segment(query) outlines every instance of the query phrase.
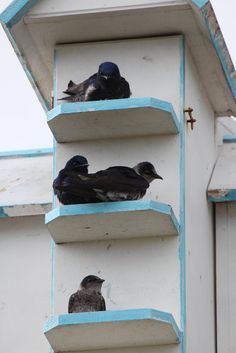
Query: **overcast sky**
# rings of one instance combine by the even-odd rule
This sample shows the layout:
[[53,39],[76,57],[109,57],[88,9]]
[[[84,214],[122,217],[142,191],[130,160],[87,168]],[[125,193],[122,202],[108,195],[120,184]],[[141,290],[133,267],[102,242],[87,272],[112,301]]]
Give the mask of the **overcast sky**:
[[[0,75],[1,79],[0,92],[1,107],[0,118],[1,129],[0,138],[0,151],[16,150],[21,149],[30,149],[52,147],[52,137],[46,122],[46,116],[15,54],[2,28],[0,28]],[[236,68],[236,44],[235,37],[236,27],[235,23],[236,5],[236,0],[211,0],[213,6],[234,64]],[[0,0],[0,13],[12,1],[6,0]]]

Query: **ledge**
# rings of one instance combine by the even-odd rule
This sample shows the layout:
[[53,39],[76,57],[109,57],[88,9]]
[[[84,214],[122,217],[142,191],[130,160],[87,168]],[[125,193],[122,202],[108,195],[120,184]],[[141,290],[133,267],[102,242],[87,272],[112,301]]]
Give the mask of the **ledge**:
[[236,143],[236,135],[225,135],[223,138],[223,142],[226,143]]
[[27,216],[43,215],[51,210],[53,204],[49,203],[45,203],[43,204],[28,204],[10,205],[6,205],[4,206],[0,205],[0,218],[18,217]]
[[84,313],[60,315],[55,317],[46,323],[44,330],[46,337],[54,352],[69,352],[85,350],[131,347],[171,344],[176,344],[180,342],[181,338],[181,333],[172,315],[168,313],[150,309],[138,309],[134,310],[128,310]]
[[178,235],[179,226],[171,207],[168,205],[152,201],[123,201],[119,202],[112,202],[91,204],[59,206],[47,214],[45,220],[53,239],[57,243],[61,243],[87,241],[99,240],[124,239],[141,237]]
[[208,193],[208,201],[217,203],[220,202],[231,202],[236,201],[236,189],[229,190],[223,189],[219,189],[217,190],[209,190]]
[[89,102],[69,103],[65,103],[57,106],[48,113],[48,124],[57,142],[68,142],[95,139],[102,139],[133,136],[140,136],[162,134],[177,134],[179,130],[179,122],[171,104],[154,98],[131,98],[127,99],[121,99]]
[[209,184],[207,193],[208,201],[213,202],[227,202],[236,201],[236,162],[235,164],[236,156],[236,138],[234,141],[234,135],[233,135],[226,141],[224,136],[224,142],[221,148],[214,167]]

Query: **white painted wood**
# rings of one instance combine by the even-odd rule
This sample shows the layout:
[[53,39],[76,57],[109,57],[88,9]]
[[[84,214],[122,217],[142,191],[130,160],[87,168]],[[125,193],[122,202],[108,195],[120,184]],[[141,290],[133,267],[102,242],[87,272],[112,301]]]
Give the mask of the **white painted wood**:
[[26,217],[6,219],[0,219],[0,274],[1,280],[0,303],[0,311],[1,351],[16,353],[23,352],[46,353],[50,350],[48,344],[43,336],[42,329],[44,322],[50,318],[50,299],[51,267],[51,239],[45,227],[43,215],[35,217]]
[[[0,206],[23,205],[24,207],[28,207],[32,204],[31,209],[35,208],[35,212],[37,212],[37,204],[50,204],[52,200],[52,155],[45,155],[47,156],[25,157],[0,158],[0,167],[1,171],[0,176]],[[9,209],[10,215],[11,213],[10,207]],[[20,210],[24,213],[23,209]]]
[[217,333],[218,353],[234,353],[236,350],[235,334],[236,326],[236,290],[235,286],[236,268],[236,260],[235,256],[236,250],[236,239],[235,235],[236,223],[236,202],[216,204],[216,270],[217,282],[216,280],[217,288]]
[[[118,138],[124,137],[147,136],[154,135],[178,133],[178,129],[174,121],[171,113],[151,106],[147,107],[132,107],[132,103],[128,109],[104,110],[102,108],[92,111],[76,111],[70,114],[66,113],[62,113],[47,122],[57,142],[69,142],[95,139]],[[105,108],[107,102],[102,102]]]
[[[173,344],[171,345],[153,346],[135,347],[124,348],[126,347],[120,348],[112,349],[106,349],[105,353],[178,353],[180,352],[180,348],[179,345]],[[89,353],[97,353],[97,351],[95,350],[90,350]],[[80,351],[80,353],[84,353],[89,351]]]
[[49,222],[47,226],[53,238],[56,243],[61,243],[98,240],[123,239],[156,236],[163,236],[178,235],[178,230],[175,226],[170,216],[151,209],[135,211],[135,206],[133,211],[123,211],[108,213],[101,213],[98,211],[94,214],[80,214],[73,216],[59,216]]
[[[33,208],[35,204],[50,204],[52,200],[52,155],[47,156],[23,157],[0,158],[0,166],[1,170],[0,179],[0,206],[15,205],[26,205],[23,207],[27,207],[31,204]],[[10,208],[9,211],[11,213]]]
[[172,313],[178,325],[180,324],[179,267],[178,237],[167,237],[126,240],[112,240],[108,241],[73,243],[60,245],[56,245],[55,250],[55,287],[54,304],[56,316],[67,312],[68,303],[70,295],[78,289],[81,281],[86,275],[93,274],[97,275],[105,279],[102,289],[102,292],[106,302],[107,310],[116,310],[146,308],[152,308],[163,311]]
[[[187,342],[187,346],[186,351],[193,353],[215,353],[215,324],[214,301],[214,251],[213,238],[214,234],[213,223],[213,211],[211,206],[208,202],[206,193],[208,184],[215,161],[214,118],[214,111],[209,103],[207,95],[192,59],[190,51],[187,48],[186,63],[186,91],[185,106],[194,108],[193,115],[197,120],[192,131],[190,127],[186,127],[186,132],[185,141],[186,145],[185,150],[186,158],[185,162],[186,174],[185,189],[186,227],[185,231],[186,251],[186,308],[187,322],[186,326]],[[186,114],[186,121],[188,117]]]
[[231,190],[236,188],[236,162],[235,164],[236,156],[236,143],[224,143],[222,146],[218,156],[216,162],[213,173],[211,177],[208,189],[208,195],[218,198],[224,197]]
[[221,147],[223,143],[223,139],[225,135],[236,135],[236,118],[232,117],[222,117],[217,119],[216,131],[217,143],[219,147]]
[[91,12],[108,11],[112,9],[115,9],[145,6],[146,7],[151,7],[155,5],[175,5],[184,4],[186,5],[187,1],[185,0],[147,0],[104,0],[89,0],[85,1],[81,0],[75,2],[74,0],[62,1],[64,0],[54,0],[50,1],[44,0],[37,3],[29,12],[26,17],[27,18],[58,15],[59,13],[64,16],[67,14],[76,13]]
[[[123,38],[154,36],[173,33],[184,33],[205,86],[209,97],[217,116],[229,115],[231,110],[236,115],[236,104],[229,89],[218,57],[212,44],[209,39],[208,34],[203,21],[199,15],[196,17],[187,1],[150,2],[148,7],[146,0],[142,6],[139,2],[134,3],[127,8],[114,8],[108,12],[104,7],[99,12],[96,6],[94,14],[88,10],[77,15],[72,14],[65,16],[61,15],[55,16],[55,10],[48,0],[46,8],[50,9],[46,18],[44,13],[36,18],[27,16],[19,23],[12,28],[12,33],[18,45],[22,50],[24,59],[28,64],[28,68],[32,71],[38,86],[49,103],[52,88],[53,64],[54,59],[53,52],[55,44],[64,43],[105,40]],[[213,24],[216,24],[211,11],[209,15]],[[65,2],[59,1],[58,5],[62,10]],[[94,5],[94,1],[88,5],[86,0],[84,8]],[[71,0],[66,7],[74,6]]]
[[60,352],[70,352],[95,349],[102,350],[109,348],[148,346],[152,346],[178,343],[178,337],[171,324],[163,321],[147,318],[149,319],[144,319],[116,321],[117,322],[112,321],[104,323],[99,321],[89,324],[65,325],[57,326],[46,332],[45,334],[55,353]]
[[44,215],[52,209],[52,203],[50,202],[51,203],[41,204],[26,204],[5,206],[1,206],[1,217],[5,218],[6,217],[20,217],[25,216]]
[[[64,96],[63,92],[67,87],[69,80],[72,80],[77,83],[81,82],[97,71],[99,64],[105,61],[110,61],[114,62],[119,66],[121,75],[129,82],[132,93],[132,97],[154,97],[171,103],[178,115],[179,107],[179,48],[180,36],[172,36],[174,37],[156,38],[151,38],[113,41],[94,43],[88,43],[58,46],[56,50],[56,99],[60,98]],[[57,104],[61,103],[58,100]]]

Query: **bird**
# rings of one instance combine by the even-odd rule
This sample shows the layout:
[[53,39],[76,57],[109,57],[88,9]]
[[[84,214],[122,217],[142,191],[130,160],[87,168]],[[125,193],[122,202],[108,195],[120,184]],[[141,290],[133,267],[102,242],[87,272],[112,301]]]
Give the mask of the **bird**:
[[106,306],[105,301],[101,293],[101,288],[104,280],[94,275],[89,275],[84,278],[80,284],[80,289],[76,292],[70,296],[68,306],[68,313],[90,312],[95,311],[106,311]]
[[99,65],[98,72],[94,74],[84,81],[78,84],[75,83],[71,80],[69,81],[67,89],[63,93],[69,96],[62,98],[58,100],[64,100],[70,102],[79,102],[101,100],[114,99],[125,98],[129,98],[131,94],[129,84],[120,74],[119,68],[115,63],[111,62],[104,62]]
[[59,173],[57,177],[53,182],[53,187],[54,193],[58,198],[61,203],[66,204],[73,204],[78,203],[77,201],[78,197],[68,192],[63,191],[60,187],[64,186],[66,189],[66,187],[74,184],[77,179],[83,176],[88,174],[88,167],[89,165],[87,160],[84,156],[76,155],[67,161],[67,162],[65,166]]
[[137,200],[141,198],[145,195],[146,191],[150,184],[155,179],[164,179],[159,175],[158,175],[152,163],[148,162],[141,162],[132,168],[124,166],[115,166],[96,172],[97,173],[78,174],[72,179],[63,179],[61,183],[57,183],[56,188],[57,192],[63,194],[63,199],[60,195],[59,201],[64,204],[71,204],[75,203],[79,204],[104,202],[119,201]]

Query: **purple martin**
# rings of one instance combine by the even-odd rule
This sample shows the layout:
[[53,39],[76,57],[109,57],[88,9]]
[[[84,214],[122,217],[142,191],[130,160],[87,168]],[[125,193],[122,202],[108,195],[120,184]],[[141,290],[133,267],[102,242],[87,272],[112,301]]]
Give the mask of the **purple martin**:
[[63,191],[61,188],[62,186],[66,188],[76,183],[77,179],[84,176],[88,174],[88,161],[84,156],[76,155],[70,159],[66,164],[64,168],[60,171],[57,177],[53,182],[53,189],[55,194],[58,198],[61,203],[66,204],[73,204],[78,203],[78,196],[71,193],[67,191]]
[[79,175],[68,182],[63,182],[59,185],[57,185],[57,190],[66,195],[74,196],[64,199],[60,198],[59,200],[64,204],[83,203],[91,203],[115,201],[137,200],[141,198],[145,195],[146,191],[150,184],[155,179],[164,179],[159,175],[158,175],[153,165],[149,162],[140,162],[133,168],[122,166],[113,166],[95,173]]
[[68,306],[68,313],[90,312],[95,311],[105,311],[106,309],[105,301],[101,293],[101,289],[103,281],[105,280],[93,275],[90,275],[85,277],[82,281],[80,285],[80,289],[75,293],[70,296]]
[[62,92],[69,96],[59,99],[71,102],[81,102],[86,101],[105,100],[110,99],[129,98],[131,94],[129,84],[120,74],[119,68],[115,63],[109,62],[104,62],[99,65],[98,72],[94,74],[84,81],[78,84],[75,83],[71,80],[69,81],[67,89]]

